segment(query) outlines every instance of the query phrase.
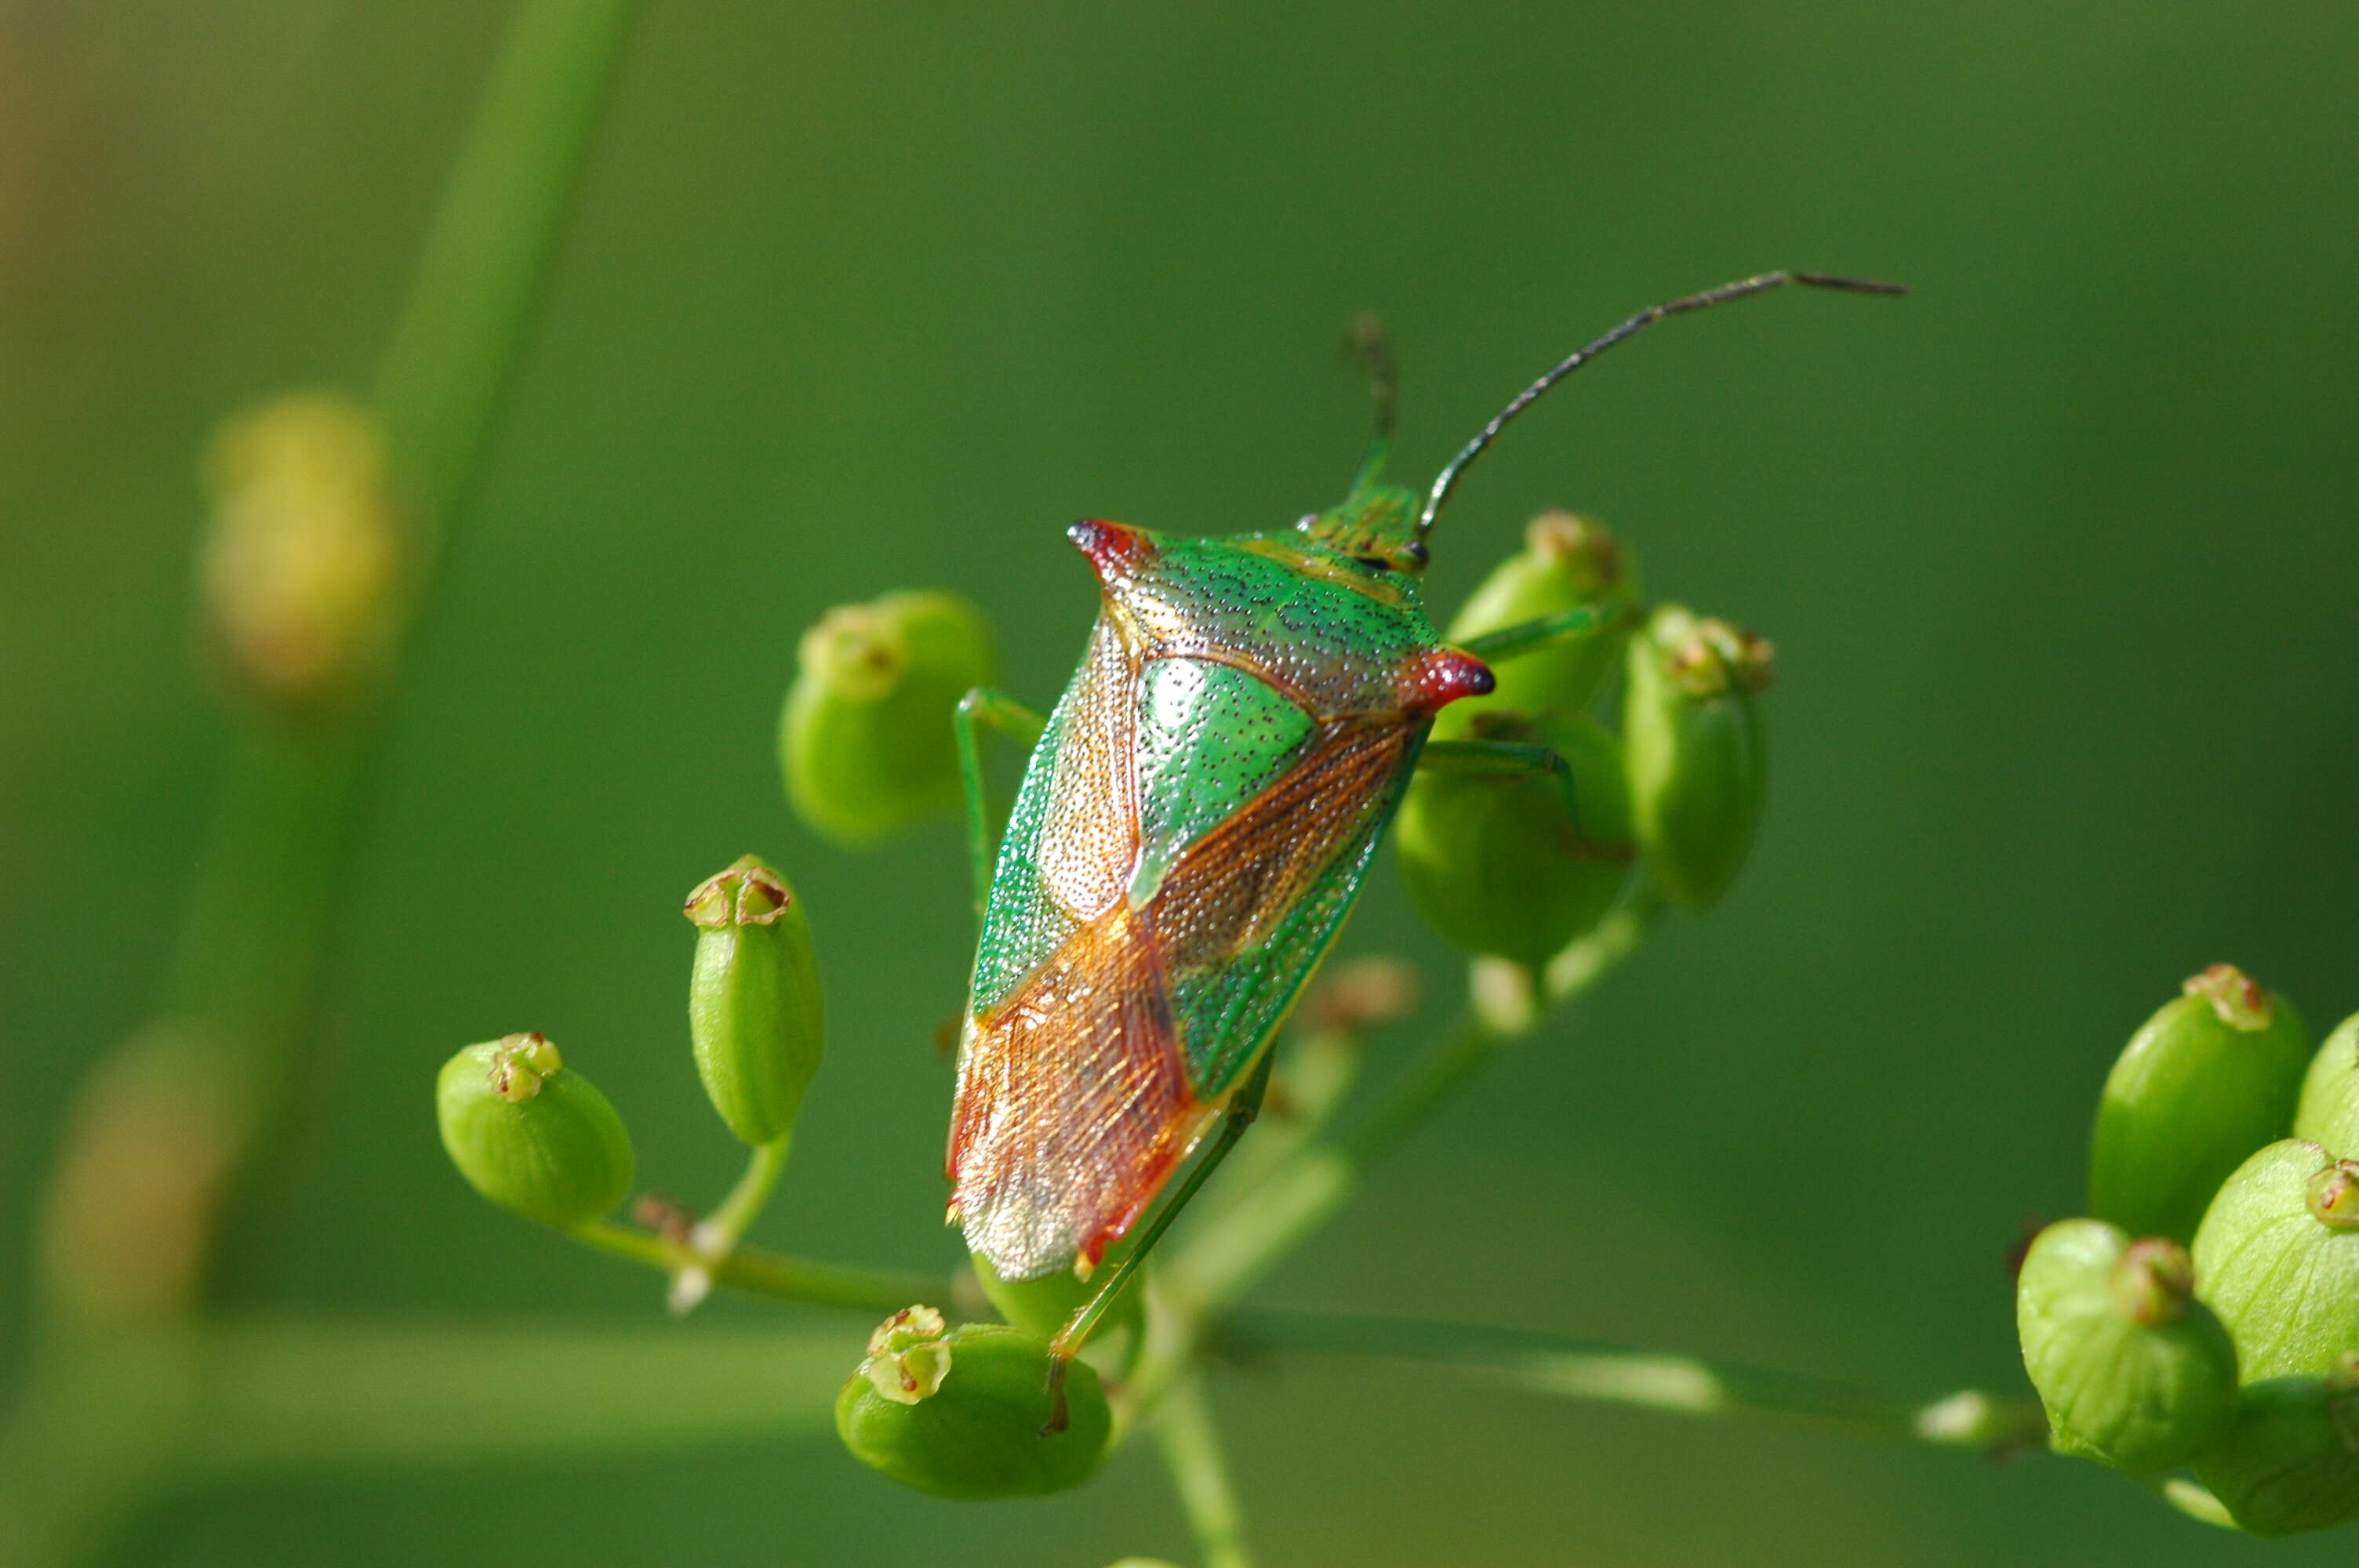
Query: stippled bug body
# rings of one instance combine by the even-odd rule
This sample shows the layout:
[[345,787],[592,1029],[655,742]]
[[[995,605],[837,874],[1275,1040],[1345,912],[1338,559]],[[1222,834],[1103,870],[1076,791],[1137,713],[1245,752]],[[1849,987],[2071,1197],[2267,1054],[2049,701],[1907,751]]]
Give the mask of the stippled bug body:
[[1228,539],[1173,539],[1105,522],[1082,522],[1070,532],[1098,574],[1103,599],[1086,656],[1051,716],[1021,784],[992,884],[963,1036],[950,1157],[954,1208],[971,1243],[1005,1279],[1024,1280],[1097,1259],[1128,1227],[1259,1060],[1353,906],[1437,710],[1453,698],[1491,689],[1490,670],[1472,655],[1442,647],[1422,608],[1415,577],[1375,554],[1350,555],[1321,529]]
[[[1492,689],[1487,663],[1595,632],[1623,612],[1590,607],[1444,647],[1418,592],[1432,523],[1463,471],[1509,421],[1573,369],[1659,319],[1792,284],[1892,294],[1897,286],[1777,272],[1644,310],[1554,365],[1477,433],[1420,497],[1378,483],[1390,433],[1390,377],[1377,343],[1377,441],[1344,503],[1283,532],[1186,539],[1093,520],[1070,530],[1101,582],[1102,607],[1083,661],[1046,724],[998,693],[969,693],[961,736],[984,929],[963,1025],[948,1162],[951,1217],[1002,1282],[1087,1270],[1138,1221],[1173,1172],[1226,1112],[1222,1139],[1147,1228],[1121,1268],[1067,1322],[1051,1347],[1060,1359],[1079,1349],[1151,1244],[1249,1121],[1266,1079],[1271,1042],[1342,927],[1414,769],[1443,762],[1466,772],[1567,774],[1562,761],[1540,747],[1482,741],[1427,741],[1434,715],[1451,701]],[[977,727],[987,722],[1037,741],[995,863],[977,762]]]

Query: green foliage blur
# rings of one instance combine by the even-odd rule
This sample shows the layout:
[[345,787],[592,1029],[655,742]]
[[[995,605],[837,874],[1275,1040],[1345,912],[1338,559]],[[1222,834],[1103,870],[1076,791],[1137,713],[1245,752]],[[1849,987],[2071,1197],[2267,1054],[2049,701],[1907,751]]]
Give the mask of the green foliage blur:
[[[249,1305],[529,1325],[657,1324],[661,1285],[486,1208],[448,1168],[429,1109],[434,1069],[466,1041],[544,1030],[629,1118],[646,1181],[717,1195],[741,1156],[701,1100],[684,1029],[681,888],[748,849],[787,872],[810,909],[833,1029],[764,1239],[847,1260],[948,1271],[961,1249],[940,1220],[949,1073],[930,1040],[960,1004],[973,935],[955,824],[855,856],[789,819],[770,749],[798,633],[826,607],[898,587],[957,587],[994,616],[1006,688],[1045,704],[1081,650],[1094,591],[1060,529],[1086,514],[1185,534],[1270,526],[1339,499],[1361,455],[1366,398],[1337,349],[1356,311],[1387,322],[1404,370],[1397,476],[1422,476],[1556,355],[1642,304],[1776,265],[1906,278],[1907,302],[1783,296],[1667,326],[1568,384],[1473,472],[1435,538],[1430,593],[1443,616],[1547,505],[1593,511],[1644,554],[1651,584],[1777,641],[1771,796],[1756,855],[1724,905],[1669,930],[1578,1018],[1506,1058],[1266,1287],[1275,1300],[1526,1325],[1812,1371],[1909,1393],[2020,1385],[2006,1256],[2031,1219],[2076,1210],[2090,1103],[2127,1033],[2196,968],[2232,960],[2321,1020],[2359,1008],[2359,694],[2354,142],[2359,11],[2325,0],[2259,8],[2062,0],[2031,5],[880,7],[652,4],[636,33],[551,288],[396,697],[301,1100],[309,1135],[233,1255],[233,1294]],[[235,0],[198,7],[31,1],[0,13],[0,1367],[21,1359],[34,1198],[73,1083],[142,1014],[193,858],[227,724],[190,650],[198,455],[225,413],[287,388],[367,385],[499,34],[506,5]],[[2195,1564],[2255,1557],[2088,1465],[1981,1464],[1838,1433],[1545,1403],[1420,1372],[1343,1364],[1215,1384],[1256,1541],[1269,1563]],[[859,1469],[816,1422],[810,1439],[512,1465],[299,1475],[190,1499],[139,1548],[149,1563],[1073,1563],[1190,1550],[1162,1476],[1139,1444],[1079,1493],[984,1509],[915,1498]],[[1384,871],[1343,942],[1425,964],[1444,1008],[1455,964]],[[838,1326],[851,1368],[869,1323],[716,1299],[716,1322]],[[2346,1561],[2345,1536],[2272,1546],[2277,1564]]]

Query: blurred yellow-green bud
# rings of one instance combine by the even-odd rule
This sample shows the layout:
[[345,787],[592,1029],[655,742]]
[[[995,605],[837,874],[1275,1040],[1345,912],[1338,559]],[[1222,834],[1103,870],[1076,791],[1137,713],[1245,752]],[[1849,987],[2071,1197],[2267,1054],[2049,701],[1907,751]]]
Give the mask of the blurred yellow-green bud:
[[78,1090],[38,1219],[35,1278],[58,1317],[83,1325],[160,1322],[182,1316],[197,1308],[212,1261],[223,1198],[246,1147],[260,1101],[244,1055],[160,1026],[126,1042],[97,1063]]
[[1415,777],[1398,817],[1397,841],[1407,889],[1421,915],[1452,944],[1470,953],[1496,955],[1536,968],[1595,924],[1614,903],[1635,858],[1630,800],[1619,742],[1602,726],[1578,714],[1532,719],[1494,712],[1479,719],[1473,732],[1479,739],[1549,746],[1571,770],[1571,801],[1560,778],[1429,772]]
[[[1498,563],[1450,624],[1447,638],[1453,643],[1589,605],[1625,607],[1636,603],[1639,590],[1636,566],[1625,547],[1596,520],[1557,509],[1538,515],[1527,525],[1525,548]],[[1436,718],[1436,738],[1458,738],[1470,733],[1477,716],[1504,711],[1539,715],[1579,713],[1587,708],[1621,653],[1628,628],[1620,626],[1546,647],[1498,663],[1492,694],[1454,701]]]
[[1053,1412],[1048,1346],[1043,1338],[1002,1325],[969,1324],[950,1330],[934,1309],[915,1306],[894,1315],[871,1337],[869,1356],[842,1387],[836,1404],[837,1429],[847,1449],[870,1468],[916,1489],[947,1497],[975,1498],[1040,1495],[1067,1489],[1088,1478],[1103,1456],[1110,1431],[1110,1411],[1097,1375],[1085,1362],[1071,1365],[1063,1386],[1070,1423],[1060,1433],[1045,1433]]
[[2339,1157],[2359,1158],[2359,1014],[2353,1015],[2334,1030],[2311,1060],[2301,1087],[2293,1124],[2293,1136],[2321,1144]]
[[2232,965],[2213,965],[2185,981],[2182,995],[2163,1006],[2136,1033],[2107,1077],[2094,1124],[2090,1169],[2090,1201],[2093,1214],[2134,1233],[2191,1240],[2206,1207],[2223,1181],[2256,1149],[2286,1135],[2309,1054],[2304,1024],[2287,1000],[2266,991]]
[[484,1196],[530,1219],[562,1228],[596,1217],[619,1206],[630,1190],[634,1162],[631,1143],[623,1121],[603,1095],[577,1072],[564,1067],[557,1047],[539,1033],[523,1033],[466,1047],[449,1060],[440,1073],[436,1100],[443,1146],[462,1175]]
[[[987,1301],[1009,1324],[1046,1340],[1055,1336],[1073,1314],[1095,1294],[1097,1286],[1073,1270],[1060,1270],[1032,1280],[1015,1281],[1001,1281],[982,1253],[971,1255],[973,1270]],[[1136,1327],[1142,1313],[1143,1291],[1128,1286],[1103,1321],[1100,1332],[1118,1327]],[[1126,1238],[1111,1246],[1098,1267],[1109,1270],[1119,1265],[1135,1238]]]
[[962,598],[938,591],[897,591],[865,604],[832,608],[800,639],[798,673],[788,694],[779,731],[780,761],[789,802],[809,827],[848,847],[873,843],[935,812],[953,811],[962,800],[954,729],[957,703],[971,687],[992,684],[995,665],[988,628],[980,611]]
[[2133,1472],[2150,1472],[2187,1463],[2227,1429],[2237,1398],[2237,1362],[2229,1336],[2217,1318],[2192,1296],[2193,1273],[2187,1253],[2177,1242],[2161,1238],[2135,1241],[2103,1220],[2078,1217],[2049,1226],[2034,1241],[2017,1280],[2018,1330],[2026,1368],[2047,1410],[2055,1447]]
[[2359,1517],[2359,1353],[2343,1355],[2336,1369],[2322,1377],[2274,1378],[2249,1385],[2243,1392],[2234,1425],[2225,1438],[2196,1461],[2196,1476],[2226,1508],[2240,1528],[2256,1536],[2281,1536],[2323,1530]]
[[294,394],[233,416],[221,427],[206,454],[202,473],[212,508],[200,563],[207,633],[238,689],[270,708],[306,715],[334,709],[368,691],[390,653],[405,606],[405,542],[382,431],[370,411],[341,394]]
[[2288,1139],[2259,1150],[2231,1176],[2214,1197],[2194,1240],[2193,1254],[2201,1292],[2233,1336],[2246,1381],[2292,1375],[2323,1375],[2338,1367],[2343,1352],[2359,1346],[2359,1162],[2337,1162],[2320,1144]]
[[685,915],[699,928],[688,1008],[698,1070],[710,1099],[733,1133],[748,1144],[766,1144],[791,1130],[822,1054],[824,1025],[822,995],[805,913],[778,872],[750,854],[698,886],[686,899]]
[[1636,838],[1648,857],[1656,883],[1671,903],[1698,910],[1717,902],[1735,877],[1752,846],[1766,793],[1766,743],[1757,698],[1774,679],[1773,648],[1767,641],[1722,621],[1701,618],[1677,605],[1659,608],[1629,643],[1625,718],[1625,747]]

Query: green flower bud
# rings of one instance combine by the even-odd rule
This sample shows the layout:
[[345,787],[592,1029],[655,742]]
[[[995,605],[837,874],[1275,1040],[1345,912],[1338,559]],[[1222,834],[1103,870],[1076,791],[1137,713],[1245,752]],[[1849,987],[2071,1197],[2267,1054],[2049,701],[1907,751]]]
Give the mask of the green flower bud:
[[[1627,607],[1636,603],[1640,590],[1636,565],[1625,547],[1598,521],[1557,509],[1538,515],[1527,525],[1525,548],[1499,562],[1449,625],[1448,640],[1456,643],[1590,605]],[[1443,709],[1435,723],[1437,738],[1457,738],[1472,732],[1477,716],[1506,711],[1539,715],[1579,713],[1587,708],[1623,649],[1628,628],[1619,626],[1501,661],[1495,668],[1496,685],[1489,696],[1460,699]]]
[[2133,1472],[2149,1472],[2186,1463],[2227,1428],[2236,1403],[2236,1359],[2227,1334],[2213,1314],[2192,1297],[2193,1272],[2185,1250],[2167,1238],[2136,1241],[2101,1220],[2079,1218],[2050,1225],[2034,1241],[2017,1280],[2018,1330],[2026,1368],[2047,1410],[2055,1447]]
[[995,666],[987,625],[979,611],[963,600],[944,592],[898,590],[866,604],[831,609],[800,640],[798,673],[787,697],[777,741],[788,802],[810,827],[834,841],[854,847],[875,842],[933,813],[954,811],[962,799],[954,726],[957,704],[969,688],[992,683]]
[[2293,1123],[2293,1136],[2321,1144],[2340,1157],[2359,1158],[2359,1013],[2344,1021],[2327,1039],[2311,1062],[2302,1084]]
[[1630,642],[1625,728],[1636,831],[1660,889],[1671,903],[1698,910],[1723,895],[1751,849],[1766,793],[1766,745],[1756,698],[1773,681],[1773,650],[1768,642],[1721,621],[1699,618],[1680,606],[1664,606]]
[[[973,1271],[987,1300],[1007,1323],[1046,1340],[1052,1337],[1094,1294],[1098,1284],[1077,1270],[1060,1270],[1029,1281],[1003,1281],[982,1253],[972,1254]],[[1123,1326],[1136,1327],[1140,1321],[1145,1292],[1135,1284],[1128,1286],[1103,1320],[1099,1333]],[[1130,1238],[1111,1246],[1099,1266],[1103,1270],[1117,1266],[1129,1250]]]
[[285,395],[227,419],[210,445],[203,470],[212,512],[200,560],[208,638],[241,693],[285,715],[312,717],[345,705],[372,689],[391,651],[406,609],[406,531],[394,496],[384,433],[372,412],[341,394],[312,392]]
[[870,1468],[916,1489],[947,1497],[984,1498],[1049,1494],[1076,1487],[1095,1470],[1108,1441],[1111,1414],[1097,1375],[1085,1362],[1071,1363],[1063,1386],[1070,1422],[1061,1432],[1044,1433],[1052,1413],[1047,1341],[1021,1330],[999,1325],[971,1324],[946,1330],[940,1314],[922,1305],[894,1314],[871,1337],[868,1357],[843,1386],[836,1404],[837,1429],[847,1449]]
[[2204,1299],[2217,1312],[2234,1340],[2243,1374],[2248,1381],[2294,1375],[2322,1375],[2338,1367],[2343,1351],[2359,1345],[2359,1162],[2339,1162],[2315,1142],[2287,1139],[2258,1151],[2230,1177],[2216,1195],[2195,1238],[2193,1255]]
[[2214,965],[2185,981],[2182,995],[2165,1005],[2136,1033],[2107,1077],[2094,1125],[2090,1168],[2091,1206],[2095,1215],[2136,1234],[2165,1235],[2190,1241],[2215,1191],[2254,1151],[2283,1135],[2292,1117],[2309,1048],[2301,1020],[2284,998],[2269,994],[2231,965]]
[[1415,777],[1398,817],[1397,841],[1405,881],[1419,914],[1451,944],[1472,953],[1497,955],[1536,968],[1598,922],[1616,899],[1635,857],[1629,795],[1618,741],[1595,721],[1573,714],[1530,720],[1510,714],[1488,714],[1478,720],[1475,733],[1483,739],[1551,746],[1569,764],[1572,785],[1570,803],[1561,779],[1430,772]]
[[2243,1392],[2235,1423],[2224,1439],[2196,1461],[2196,1474],[2243,1530],[2258,1536],[2281,1536],[2326,1529],[2359,1517],[2359,1354],[2345,1354],[2336,1370],[2324,1377],[2274,1378],[2249,1385]]
[[697,887],[688,897],[684,913],[699,929],[688,1008],[695,1058],[708,1097],[731,1130],[747,1144],[765,1144],[790,1131],[821,1057],[824,1032],[822,996],[805,913],[777,872],[756,857],[746,856]]
[[528,1218],[562,1228],[602,1216],[620,1204],[629,1192],[635,1161],[625,1124],[604,1096],[577,1072],[565,1069],[555,1045],[539,1033],[521,1033],[467,1047],[447,1061],[439,1076],[437,1100],[441,1141],[457,1168],[480,1195]]

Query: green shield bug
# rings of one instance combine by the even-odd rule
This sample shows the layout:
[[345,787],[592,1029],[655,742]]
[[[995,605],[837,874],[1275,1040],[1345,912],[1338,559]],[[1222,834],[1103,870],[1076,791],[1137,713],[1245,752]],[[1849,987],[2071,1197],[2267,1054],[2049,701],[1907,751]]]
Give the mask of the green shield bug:
[[[962,701],[959,736],[982,931],[962,1036],[948,1157],[951,1218],[1004,1281],[1092,1270],[1218,1124],[1214,1144],[1053,1343],[1057,1368],[1080,1348],[1139,1262],[1255,1115],[1268,1074],[1270,1043],[1340,931],[1414,769],[1566,776],[1563,762],[1543,747],[1475,739],[1427,742],[1435,714],[1451,701],[1494,689],[1490,664],[1593,633],[1627,606],[1586,606],[1445,647],[1419,591],[1433,524],[1466,470],[1506,425],[1573,370],[1657,320],[1791,285],[1891,295],[1899,285],[1778,271],[1641,310],[1533,381],[1459,451],[1423,496],[1381,482],[1391,427],[1390,371],[1375,345],[1376,438],[1343,503],[1282,531],[1221,538],[1178,537],[1092,519],[1069,530],[1102,586],[1101,610],[1080,668],[1047,719],[980,687]],[[984,726],[1035,742],[995,862],[978,761]]]

